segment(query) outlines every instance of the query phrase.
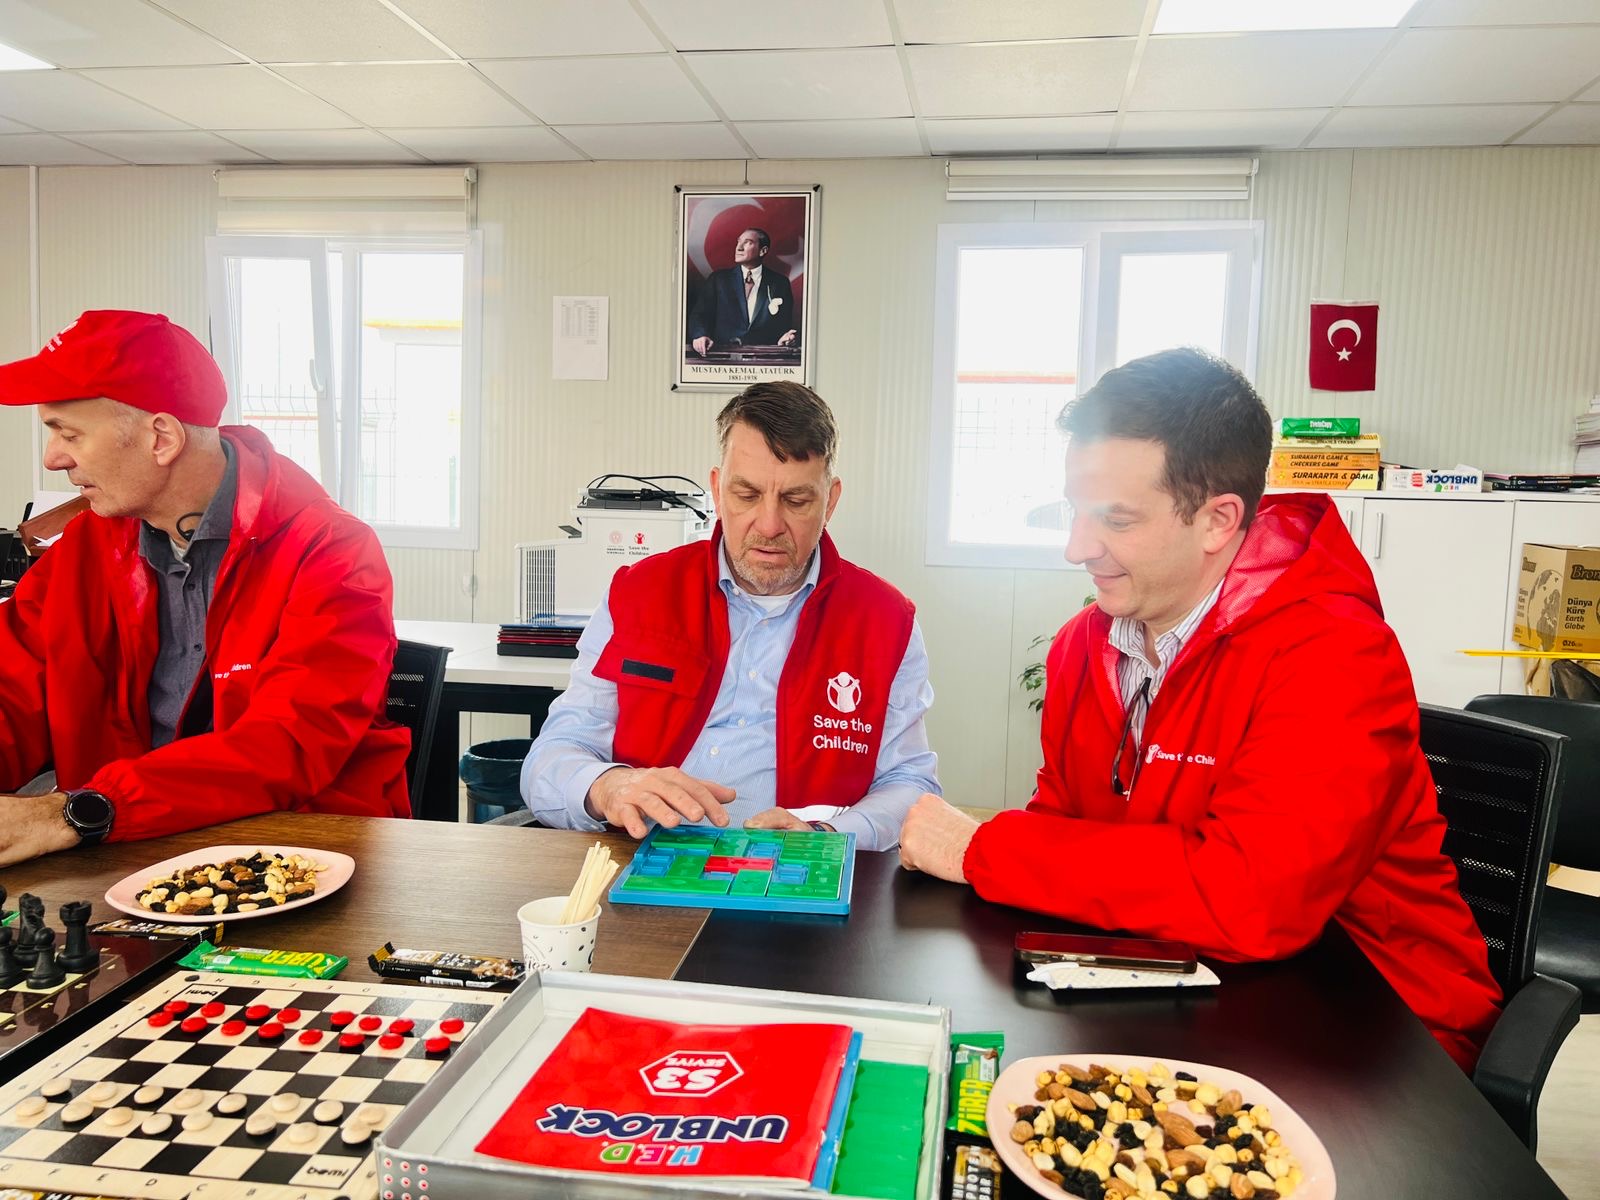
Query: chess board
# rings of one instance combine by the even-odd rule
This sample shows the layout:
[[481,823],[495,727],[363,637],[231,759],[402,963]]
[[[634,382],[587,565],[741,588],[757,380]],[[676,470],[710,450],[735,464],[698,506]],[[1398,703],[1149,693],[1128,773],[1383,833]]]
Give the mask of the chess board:
[[853,877],[855,834],[846,833],[721,829],[699,826],[683,826],[673,829],[656,828],[648,835],[607,895],[611,903],[742,909],[782,912],[848,914]]
[[[252,1200],[375,1200],[381,1191],[369,1140],[353,1145],[344,1136],[348,1127],[374,1138],[503,999],[502,994],[440,995],[436,988],[330,980],[294,980],[183,971],[168,978],[0,1088],[0,1187],[49,1189],[166,1200],[247,1196]],[[271,1130],[250,1132],[251,1117],[273,1117]],[[329,1100],[338,1114],[315,1114]]]

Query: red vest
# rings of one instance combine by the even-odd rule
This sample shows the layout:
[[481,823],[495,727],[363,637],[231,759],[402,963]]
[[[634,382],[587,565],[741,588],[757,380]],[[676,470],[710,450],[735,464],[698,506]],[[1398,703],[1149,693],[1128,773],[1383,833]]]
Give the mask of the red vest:
[[[824,532],[818,582],[802,608],[777,691],[776,752],[778,807],[852,806],[868,792],[874,776],[891,687],[912,632],[914,605],[886,581],[841,559]],[[657,554],[616,572],[608,598],[615,631],[594,668],[596,675],[617,684],[619,709],[613,751],[616,760],[635,766],[681,766],[709,718],[721,685],[730,648],[727,602],[719,586],[718,556],[722,545],[720,524],[711,539]]]

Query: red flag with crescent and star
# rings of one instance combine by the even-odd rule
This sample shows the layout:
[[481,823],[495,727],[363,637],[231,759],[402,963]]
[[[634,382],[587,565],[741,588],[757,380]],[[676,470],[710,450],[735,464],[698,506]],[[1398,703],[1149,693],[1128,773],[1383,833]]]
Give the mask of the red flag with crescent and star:
[[1313,302],[1310,306],[1309,384],[1312,389],[1335,391],[1370,391],[1375,389],[1376,371],[1378,304],[1374,303],[1331,303]]

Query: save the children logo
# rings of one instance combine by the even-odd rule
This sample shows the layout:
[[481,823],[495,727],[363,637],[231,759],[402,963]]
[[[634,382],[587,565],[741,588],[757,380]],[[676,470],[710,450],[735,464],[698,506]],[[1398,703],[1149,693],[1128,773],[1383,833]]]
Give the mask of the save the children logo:
[[1146,750],[1144,761],[1146,765],[1159,761],[1207,766],[1215,766],[1215,757],[1202,754],[1187,754],[1163,750],[1159,744],[1153,744]]
[[831,706],[840,713],[847,714],[854,712],[859,705],[861,697],[860,681],[842,670],[837,676],[827,681],[828,700]]
[[639,1069],[639,1073],[648,1091],[655,1096],[680,1097],[699,1097],[713,1094],[742,1076],[744,1072],[732,1055],[721,1051],[690,1051],[676,1050]]

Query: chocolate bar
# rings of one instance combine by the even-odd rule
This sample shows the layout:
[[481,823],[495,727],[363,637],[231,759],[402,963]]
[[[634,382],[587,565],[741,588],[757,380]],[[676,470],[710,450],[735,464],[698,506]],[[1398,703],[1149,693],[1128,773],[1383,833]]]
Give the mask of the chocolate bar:
[[502,957],[474,955],[453,952],[395,948],[392,943],[387,942],[367,958],[371,969],[380,976],[431,985],[450,986],[479,990],[513,990],[528,972],[525,961]]
[[207,926],[191,924],[168,924],[157,921],[128,918],[118,918],[91,927],[91,933],[139,937],[151,939],[174,938],[184,939],[192,938],[198,934],[207,934],[213,937],[220,937],[222,925]]
[[232,946],[219,947],[203,941],[180,960],[181,965],[191,968],[225,973],[263,975],[276,977],[325,979],[337,976],[348,964],[347,957],[320,952],[273,950]]
[[953,1034],[949,1087],[950,1091],[947,1129],[959,1133],[987,1137],[986,1113],[988,1098],[998,1073],[998,1062],[1004,1047],[1004,1033],[996,1032]]

